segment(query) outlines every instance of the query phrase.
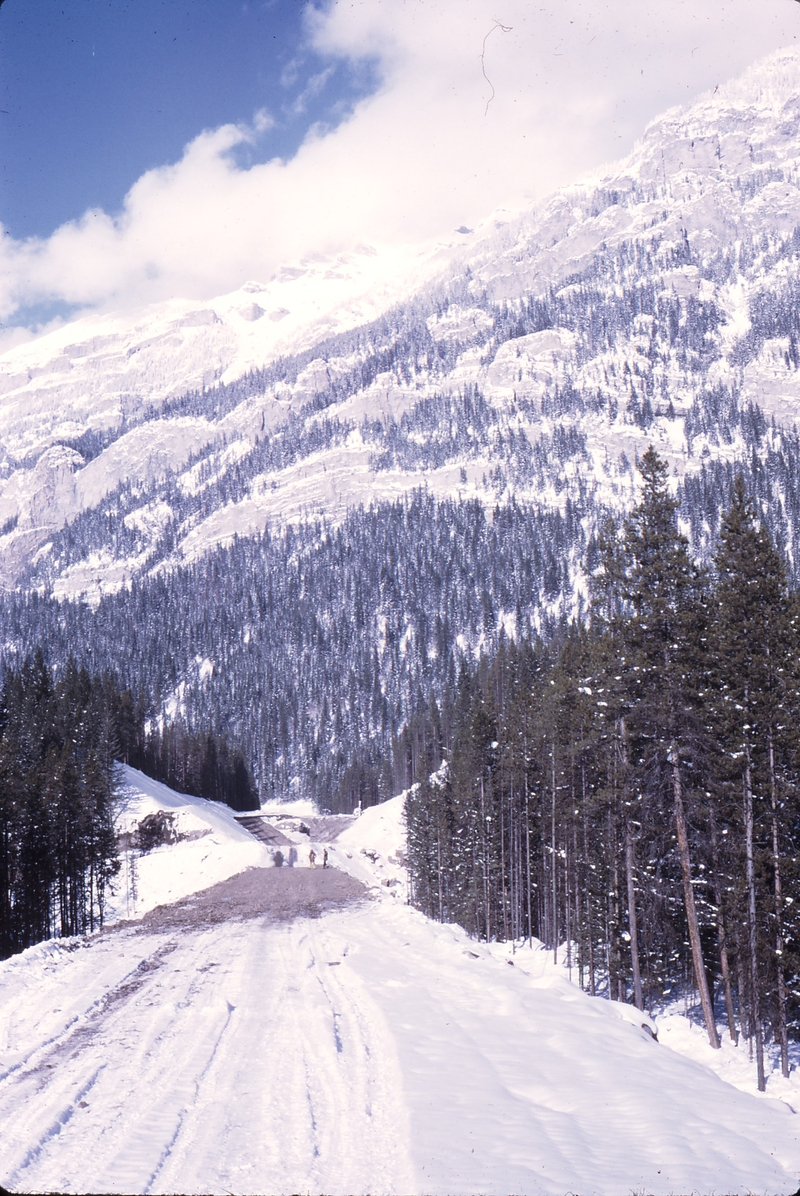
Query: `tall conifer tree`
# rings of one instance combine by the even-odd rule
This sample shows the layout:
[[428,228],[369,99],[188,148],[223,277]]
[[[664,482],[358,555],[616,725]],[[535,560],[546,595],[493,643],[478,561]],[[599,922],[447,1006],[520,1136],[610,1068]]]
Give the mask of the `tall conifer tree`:
[[701,579],[689,556],[688,543],[677,527],[677,501],[669,494],[667,465],[650,446],[639,465],[643,486],[642,498],[627,523],[625,541],[628,555],[627,598],[633,614],[627,629],[634,662],[634,701],[631,726],[638,740],[639,767],[650,783],[671,789],[686,916],[694,971],[709,1040],[714,1048],[720,1047],[703,956],[692,866],[686,794],[686,769],[693,752],[697,730],[692,688],[696,639],[694,621],[700,616]]
[[[785,572],[767,531],[757,520],[741,478],[736,479],[732,502],[723,519],[715,562],[713,665],[717,735],[725,766],[719,769],[741,802],[747,950],[751,1024],[755,1041],[759,1089],[765,1089],[760,942],[767,913],[771,911],[776,1010],[776,1036],[780,1042],[783,1072],[788,1076],[788,1056],[781,861],[780,795],[787,731],[785,696],[789,661],[789,629]],[[760,879],[759,855],[769,858],[772,875],[772,893],[765,892]],[[731,820],[737,824],[735,808]]]

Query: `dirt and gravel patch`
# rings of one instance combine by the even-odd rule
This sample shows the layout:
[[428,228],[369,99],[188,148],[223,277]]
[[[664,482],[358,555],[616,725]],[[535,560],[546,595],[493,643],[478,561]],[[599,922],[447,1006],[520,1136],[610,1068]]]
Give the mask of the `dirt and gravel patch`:
[[275,922],[290,921],[298,917],[317,917],[326,912],[366,898],[367,890],[359,881],[334,868],[275,868],[269,869],[253,868],[172,904],[157,907],[144,915],[137,926],[144,932],[178,929],[196,929],[228,921],[261,918]]

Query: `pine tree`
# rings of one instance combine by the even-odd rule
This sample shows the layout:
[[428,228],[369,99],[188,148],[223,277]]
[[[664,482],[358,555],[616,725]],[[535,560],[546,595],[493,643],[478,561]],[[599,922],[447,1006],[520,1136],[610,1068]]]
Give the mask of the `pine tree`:
[[626,597],[632,612],[629,627],[630,647],[635,663],[635,702],[632,713],[632,728],[637,739],[641,774],[661,790],[670,785],[683,886],[684,905],[694,970],[709,1041],[714,1048],[720,1047],[701,944],[701,933],[694,890],[687,806],[686,777],[697,731],[692,704],[692,679],[696,641],[694,621],[699,617],[701,580],[689,556],[687,541],[677,528],[677,502],[669,493],[666,465],[651,447],[638,465],[643,481],[642,497],[627,524],[625,541],[629,561]]
[[[788,1051],[784,954],[781,827],[788,725],[786,698],[790,645],[785,572],[766,530],[759,525],[741,478],[737,478],[730,507],[723,518],[715,561],[713,664],[715,724],[720,755],[718,774],[736,781],[727,785],[729,805],[741,794],[741,820],[732,811],[728,822],[742,830],[751,1025],[755,1041],[759,1089],[765,1088],[763,1037],[763,982],[760,958],[763,952],[763,922],[771,905],[773,942],[770,954],[775,978],[776,1036],[780,1042],[783,1072],[788,1076]],[[772,874],[772,894],[765,893],[758,855],[767,856]]]

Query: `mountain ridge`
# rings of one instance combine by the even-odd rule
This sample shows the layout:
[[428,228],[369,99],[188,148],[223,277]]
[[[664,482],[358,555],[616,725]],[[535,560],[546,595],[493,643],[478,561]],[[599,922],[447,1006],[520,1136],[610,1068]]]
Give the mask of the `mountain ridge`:
[[[588,183],[563,190],[532,212],[488,223],[424,258],[425,282],[358,324],[344,304],[303,343],[214,386],[173,387],[110,425],[87,420],[64,427],[40,454],[12,460],[0,485],[0,582],[5,586],[3,658],[14,663],[41,643],[57,668],[71,653],[144,693],[152,720],[179,718],[229,737],[248,753],[262,796],[301,793],[337,809],[414,780],[385,776],[393,743],[424,703],[444,693],[464,660],[510,636],[548,634],[584,610],[601,525],[629,509],[637,490],[637,459],[651,443],[668,463],[682,523],[697,558],[708,559],[736,474],[741,472],[795,580],[800,562],[800,129],[793,118],[800,53],[792,50],[760,65],[746,80],[654,123],[628,158]],[[188,326],[182,346],[220,328],[208,320]],[[304,282],[311,302],[325,265],[317,263]],[[16,408],[6,397],[0,405],[0,429]],[[234,304],[258,302],[260,291],[242,290]],[[103,393],[106,413],[118,399]]]
[[[192,487],[192,471],[202,459],[223,471],[249,457],[270,432],[282,437],[294,417],[319,427],[320,407],[348,429],[331,448],[304,454],[301,470],[252,472],[250,491],[236,510],[225,504],[180,535],[188,559],[235,534],[255,534],[269,522],[321,514],[339,519],[351,505],[392,498],[421,484],[442,495],[456,494],[465,469],[471,494],[499,497],[483,480],[499,462],[491,444],[445,471],[400,470],[389,480],[371,467],[376,454],[357,426],[366,419],[400,422],[416,403],[476,385],[496,412],[535,445],[576,414],[548,419],[547,402],[567,389],[606,405],[605,417],[585,424],[594,460],[584,479],[614,502],[616,489],[631,497],[629,462],[652,437],[680,475],[692,471],[691,454],[716,445],[692,445],[681,427],[703,391],[725,389],[741,407],[757,401],[769,417],[793,426],[800,408],[797,340],[790,310],[776,327],[754,332],[753,311],[770,291],[789,308],[799,287],[794,233],[800,226],[800,138],[795,115],[800,56],[790,49],[773,55],[730,84],[654,121],[628,157],[512,219],[496,219],[448,244],[415,251],[419,286],[410,290],[409,258],[395,255],[387,274],[379,254],[362,253],[287,269],[264,287],[255,283],[205,305],[172,301],[133,328],[125,353],[131,383],[146,387],[140,395],[123,388],[105,357],[109,337],[95,331],[86,343],[76,342],[73,324],[0,356],[0,444],[4,457],[0,496],[0,574],[6,585],[17,584],[52,532],[99,506],[130,478],[157,504],[170,504],[164,489]],[[583,323],[552,310],[508,328],[521,305],[567,306],[571,294],[584,301],[584,318],[614,323],[613,333],[588,348]],[[62,588],[65,595],[122,584],[118,569]],[[302,317],[281,334],[291,315],[276,297],[302,285]],[[625,414],[631,402],[651,407],[655,418],[642,430]],[[552,505],[552,487],[517,488],[507,493]],[[671,342],[688,322],[695,341],[680,354]],[[219,391],[236,392],[224,413],[212,414]],[[89,460],[80,447],[93,435],[100,450]],[[600,458],[624,462],[611,479]],[[119,317],[102,317],[99,328],[119,325]],[[52,385],[61,369],[76,379]]]

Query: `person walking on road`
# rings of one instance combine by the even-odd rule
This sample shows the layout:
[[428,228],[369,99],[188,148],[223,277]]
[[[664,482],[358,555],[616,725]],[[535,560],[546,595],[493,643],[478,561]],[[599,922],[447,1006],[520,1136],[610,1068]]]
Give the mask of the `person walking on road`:
[[327,848],[324,848],[323,853],[323,868],[328,868],[328,852]]
[[309,863],[311,868],[315,868],[316,854],[312,847],[309,852]]

